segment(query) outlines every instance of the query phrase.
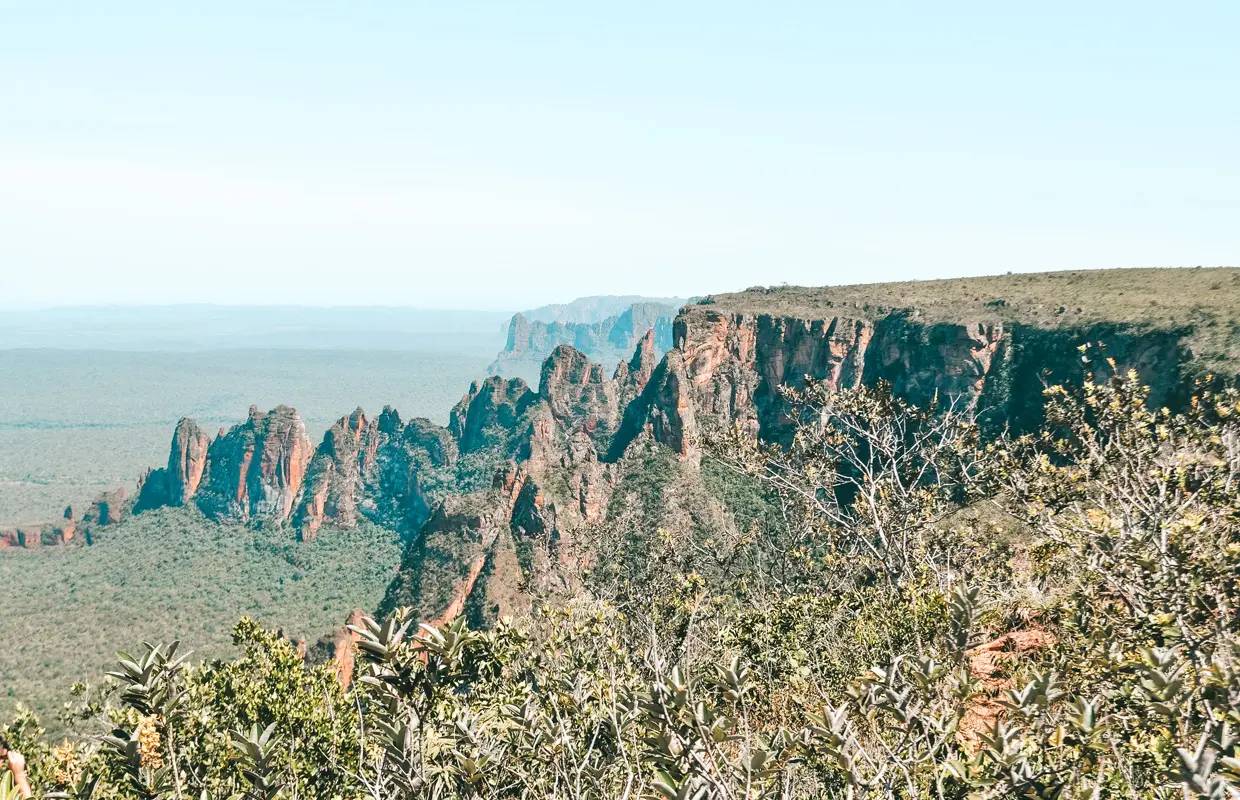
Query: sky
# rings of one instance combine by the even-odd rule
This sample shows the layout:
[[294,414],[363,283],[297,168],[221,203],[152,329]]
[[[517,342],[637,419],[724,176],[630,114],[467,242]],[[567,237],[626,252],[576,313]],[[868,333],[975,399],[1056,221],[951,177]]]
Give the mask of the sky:
[[820,285],[1056,269],[1240,264],[1240,2],[864,3],[696,0],[601,2],[167,2],[0,0],[0,308],[195,302],[517,309],[593,294],[691,295],[782,283]]

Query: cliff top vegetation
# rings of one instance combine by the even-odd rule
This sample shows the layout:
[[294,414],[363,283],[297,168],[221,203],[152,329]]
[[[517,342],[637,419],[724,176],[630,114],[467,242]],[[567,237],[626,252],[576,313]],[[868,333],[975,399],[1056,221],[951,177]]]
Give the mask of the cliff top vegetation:
[[1048,328],[1086,327],[1101,324],[1120,324],[1159,329],[1183,328],[1189,334],[1188,343],[1206,368],[1214,369],[1240,362],[1240,267],[1212,268],[1147,268],[1012,274],[953,279],[816,287],[789,286],[753,287],[745,291],[709,296],[687,312],[710,309],[728,313],[766,314],[816,319],[838,316],[873,320],[900,310],[910,310],[927,322],[998,321]]

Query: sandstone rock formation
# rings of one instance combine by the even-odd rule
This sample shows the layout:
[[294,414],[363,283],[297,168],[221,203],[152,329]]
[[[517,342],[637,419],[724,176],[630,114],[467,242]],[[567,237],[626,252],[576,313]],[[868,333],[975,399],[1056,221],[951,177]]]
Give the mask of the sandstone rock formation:
[[166,478],[168,502],[172,505],[185,505],[195,496],[206,472],[207,456],[211,441],[210,437],[192,418],[182,418],[175,429],[168,461]]
[[[494,378],[472,388],[454,412],[450,427],[463,453],[479,450],[481,438],[491,445],[507,446],[512,462],[497,467],[490,487],[466,495],[448,496],[410,541],[401,568],[384,601],[384,610],[411,605],[424,620],[446,621],[462,613],[479,625],[527,608],[534,598],[570,590],[574,563],[587,554],[578,552],[573,533],[583,524],[602,521],[616,471],[604,456],[620,419],[620,398],[640,396],[654,368],[652,336],[643,336],[631,361],[617,367],[612,378],[606,378],[603,368],[569,345],[557,347],[544,364],[538,392],[530,392],[523,381]],[[486,438],[478,431],[492,431]]]
[[128,513],[129,491],[124,487],[120,487],[115,490],[102,493],[95,498],[83,518],[83,524],[94,527],[100,527],[115,524],[123,520]]
[[[1104,340],[1121,370],[1133,367],[1155,388],[1153,402],[1168,402],[1178,387],[1185,355],[1174,334],[1112,325],[1054,332],[1004,321],[1000,316],[951,323],[920,320],[917,313],[899,309],[871,318],[844,316],[813,318],[721,311],[709,305],[687,307],[675,322],[674,347],[666,361],[674,368],[680,354],[688,384],[688,404],[698,419],[740,424],[752,434],[779,441],[790,429],[785,406],[778,393],[782,386],[801,387],[808,377],[837,390],[887,380],[897,393],[919,404],[938,396],[942,401],[980,403],[998,420],[1027,428],[1040,414],[1043,381],[1079,379],[1082,372],[1077,346]],[[669,441],[675,448],[677,416],[670,404],[681,397],[672,392],[659,404],[668,421]],[[1098,380],[1109,376],[1110,368],[1100,361],[1095,370]]]
[[[665,355],[656,311],[634,306],[601,337],[609,347],[623,342],[633,350],[610,373],[573,343],[556,341],[559,325],[514,318],[510,349],[525,355],[546,347],[537,391],[520,378],[492,377],[471,385],[444,427],[419,419],[404,422],[392,408],[369,420],[360,409],[336,422],[312,455],[299,419],[286,406],[251,418],[209,443],[189,420],[179,425],[163,479],[148,478],[140,502],[159,485],[167,504],[192,500],[213,518],[292,522],[305,538],[367,519],[401,532],[407,542],[401,568],[388,592],[383,609],[409,604],[423,620],[445,621],[463,613],[479,624],[527,607],[538,598],[570,589],[575,568],[593,558],[580,534],[584,526],[638,513],[647,529],[663,520],[688,528],[728,524],[704,498],[699,439],[704,425],[738,425],[752,436],[779,442],[792,427],[781,387],[800,387],[811,378],[836,391],[882,380],[913,401],[973,403],[995,423],[1020,427],[1039,418],[1042,380],[1078,380],[1083,371],[1078,345],[1104,339],[1115,366],[1098,357],[1091,366],[1096,379],[1132,366],[1155,385],[1155,402],[1172,401],[1180,385],[1186,342],[1178,328],[1112,323],[1049,326],[1014,315],[997,303],[941,301],[933,314],[914,308],[778,290],[757,290],[686,307],[674,321]],[[679,482],[666,493],[651,481]],[[586,335],[591,347],[600,340],[597,328]]]
[[[607,379],[601,367],[571,344],[557,344],[543,364],[538,392],[496,379],[474,387],[454,412],[450,427],[464,454],[491,446],[508,448],[521,489],[515,493],[499,488],[451,499],[411,541],[411,549],[384,607],[411,603],[426,619],[445,619],[456,613],[473,613],[475,623],[522,604],[550,587],[551,566],[591,555],[577,552],[573,534],[583,524],[606,518],[629,451],[666,447],[692,470],[701,455],[698,442],[704,425],[738,425],[752,436],[780,442],[793,426],[781,390],[815,380],[835,391],[883,381],[916,404],[931,401],[973,404],[994,424],[1033,425],[1040,418],[1042,379],[1079,380],[1083,373],[1078,345],[1104,340],[1118,370],[1133,368],[1155,385],[1154,402],[1173,400],[1186,354],[1178,332],[1115,324],[1052,328],[1005,316],[998,305],[977,304],[975,316],[952,319],[888,305],[828,300],[783,312],[777,291],[763,290],[759,299],[713,300],[686,307],[675,320],[672,345],[660,361],[654,330],[637,339],[635,353]],[[551,330],[517,319],[512,330],[543,347]],[[1113,369],[1101,359],[1091,367],[1095,379],[1107,378]],[[511,432],[519,419],[527,421],[518,436]],[[526,595],[524,601],[510,593],[514,584]],[[505,431],[485,438],[481,430]]]
[[66,507],[59,524],[53,525],[50,532],[53,543],[58,544],[66,544],[73,540],[76,533],[77,527],[74,511],[71,506]]
[[339,420],[325,435],[308,468],[303,494],[298,507],[296,521],[303,538],[312,538],[327,518],[342,527],[354,527],[358,519],[358,504],[365,476],[374,473],[380,439],[377,423],[366,420],[363,410],[359,407],[350,415]]
[[312,538],[326,522],[337,528],[352,528],[363,517],[398,531],[416,530],[429,515],[435,490],[449,479],[447,473],[459,457],[456,441],[448,430],[420,417],[404,423],[396,411],[387,406],[376,420],[368,421],[360,408],[331,427],[312,460],[293,521],[303,539]]
[[[77,536],[78,528],[76,517],[72,507],[66,507],[61,518],[53,522],[28,524],[8,529],[0,530],[0,549],[16,547],[34,549],[46,545],[51,546],[68,544]],[[114,494],[109,492],[113,501],[119,501],[123,510],[125,493],[123,489]],[[109,524],[116,521],[109,513],[104,524]],[[95,510],[96,518],[92,521],[99,525],[98,515],[99,511]]]
[[508,380],[498,376],[493,376],[480,383],[472,383],[468,392],[451,411],[449,429],[457,441],[460,453],[469,453],[483,448],[496,442],[496,432],[511,429],[538,399],[536,393],[531,390],[524,380],[517,378]]
[[264,414],[252,405],[247,421],[218,436],[208,447],[206,472],[196,496],[197,505],[207,516],[216,519],[244,522],[255,520],[282,522],[291,514],[313,453],[303,422],[294,409],[282,405]]
[[412,607],[419,618],[438,626],[464,614],[476,625],[491,625],[500,617],[528,610],[533,596],[531,581],[551,578],[545,567],[557,555],[540,507],[541,498],[535,484],[523,470],[510,463],[496,471],[491,489],[462,496],[448,496],[407,547],[400,570],[387,593],[380,613],[399,607]]

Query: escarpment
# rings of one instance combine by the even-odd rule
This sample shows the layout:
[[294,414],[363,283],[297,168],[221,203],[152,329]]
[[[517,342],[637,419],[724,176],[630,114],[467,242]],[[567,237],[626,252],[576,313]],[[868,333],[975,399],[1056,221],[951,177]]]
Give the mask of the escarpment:
[[[497,578],[515,546],[519,570],[500,580],[506,591],[519,584],[526,602],[554,589],[555,564],[588,563],[594,555],[574,541],[581,526],[623,512],[627,502],[615,503],[618,485],[634,477],[625,465],[629,452],[661,448],[692,468],[701,457],[699,438],[704,425],[738,425],[751,436],[781,442],[793,431],[784,391],[814,380],[836,391],[885,381],[911,402],[969,404],[986,425],[1027,430],[1041,423],[1043,387],[1049,383],[1107,379],[1117,371],[1135,370],[1151,388],[1151,403],[1174,404],[1182,397],[1194,355],[1192,329],[1174,324],[1065,318],[1061,312],[1050,325],[1032,312],[1022,317],[989,297],[969,303],[946,298],[927,314],[917,308],[824,298],[783,311],[775,290],[763,290],[758,300],[748,296],[712,299],[684,308],[675,321],[672,347],[658,359],[651,332],[638,342],[632,359],[619,365],[609,380],[601,367],[573,346],[558,346],[544,364],[537,396],[527,398],[527,422],[514,455],[523,490],[516,494],[495,491],[453,500],[453,513],[430,526],[390,592],[385,608],[410,603],[429,619],[470,612],[469,598],[477,598],[476,623],[520,605],[510,594],[488,601]],[[474,544],[454,557],[441,543],[454,535]],[[453,590],[428,588],[437,575],[448,576]],[[473,501],[488,512],[463,513]],[[954,319],[944,309],[961,310]]]
[[[628,322],[609,327],[609,344],[630,349],[612,371],[572,342],[557,341],[549,324],[514,318],[509,343],[524,355],[546,347],[536,389],[520,378],[493,375],[470,386],[443,427],[422,418],[405,421],[389,407],[373,420],[360,409],[340,419],[312,451],[297,413],[286,407],[259,414],[211,440],[189,419],[176,429],[167,466],[147,476],[137,508],[192,503],[212,518],[290,525],[305,539],[369,521],[401,533],[406,551],[382,609],[411,605],[422,619],[443,621],[462,614],[479,624],[528,608],[538,599],[573,590],[578,567],[598,560],[582,531],[642,508],[644,523],[728,524],[726,514],[698,513],[684,499],[704,494],[698,469],[703,428],[727,424],[774,443],[786,440],[793,427],[783,390],[818,381],[837,391],[884,381],[913,403],[961,403],[975,406],[984,425],[1029,430],[1041,422],[1043,386],[1049,383],[1105,379],[1118,370],[1135,369],[1152,388],[1151,403],[1179,403],[1202,349],[1201,328],[1167,318],[1148,322],[1136,312],[1148,306],[1149,296],[1136,291],[1130,308],[1113,319],[1039,305],[1025,289],[997,298],[1000,287],[1023,286],[1026,275],[1008,282],[923,284],[931,303],[894,303],[888,288],[766,289],[714,297],[684,308],[663,333],[654,312],[630,306]],[[680,484],[675,492],[650,489],[669,474]],[[1216,346],[1211,364],[1231,364]],[[1107,276],[1122,286],[1138,285],[1124,276]]]
[[[779,441],[791,431],[781,388],[800,388],[808,379],[826,383],[833,391],[886,380],[897,393],[921,405],[932,401],[975,404],[985,420],[1026,431],[1041,421],[1041,389],[1050,383],[1080,381],[1088,371],[1097,381],[1133,368],[1151,387],[1153,404],[1173,403],[1185,388],[1188,354],[1183,330],[1153,330],[1109,323],[1051,330],[994,317],[948,323],[921,319],[916,311],[896,310],[873,319],[844,316],[806,318],[719,311],[707,306],[688,308],[677,320],[674,345],[664,362],[669,364],[665,397],[651,404],[654,423],[663,420],[664,440],[675,448],[682,437],[676,430],[673,403],[692,410],[696,417],[726,424],[738,423],[752,435]],[[680,361],[687,381],[687,404],[677,385]]]

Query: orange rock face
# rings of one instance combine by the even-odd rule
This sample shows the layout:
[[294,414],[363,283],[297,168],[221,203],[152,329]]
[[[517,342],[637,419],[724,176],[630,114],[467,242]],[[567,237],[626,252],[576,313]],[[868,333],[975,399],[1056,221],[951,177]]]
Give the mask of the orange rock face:
[[329,519],[341,527],[354,528],[358,521],[358,505],[362,498],[364,477],[374,470],[381,434],[376,422],[367,420],[362,409],[358,408],[350,415],[341,419],[327,432],[310,465],[297,516],[297,524],[303,539],[314,537],[323,523]]
[[196,504],[210,517],[245,522],[256,519],[280,522],[290,517],[313,453],[304,424],[295,410],[287,406],[279,406],[265,414],[252,407],[247,421],[222,434],[209,446],[202,480],[195,495]]
[[206,471],[208,453],[211,442],[210,437],[190,418],[182,418],[175,429],[168,461],[166,478],[168,502],[173,505],[183,505],[189,502],[197,492]]
[[338,679],[343,689],[347,691],[351,685],[355,672],[355,655],[357,643],[360,639],[360,635],[353,629],[361,629],[364,624],[364,615],[361,609],[355,609],[350,616],[346,624],[335,637],[333,661]]
[[981,734],[991,730],[996,720],[1001,717],[1005,709],[999,702],[1004,692],[1015,687],[1012,675],[1021,662],[1038,652],[1047,649],[1055,643],[1055,637],[1046,630],[1013,631],[966,652],[972,678],[980,683],[986,695],[974,700],[959,723],[958,729],[960,738],[973,749],[979,747]]
[[710,417],[727,424],[739,422],[750,434],[777,439],[788,429],[787,409],[778,392],[782,386],[800,387],[808,377],[838,391],[887,379],[899,393],[919,403],[938,393],[972,402],[980,395],[1005,338],[1002,323],[973,322],[927,326],[896,313],[875,321],[839,316],[823,319],[721,313],[707,307],[690,307],[676,321],[674,345],[683,355],[684,370],[690,384],[688,395],[698,418]]

